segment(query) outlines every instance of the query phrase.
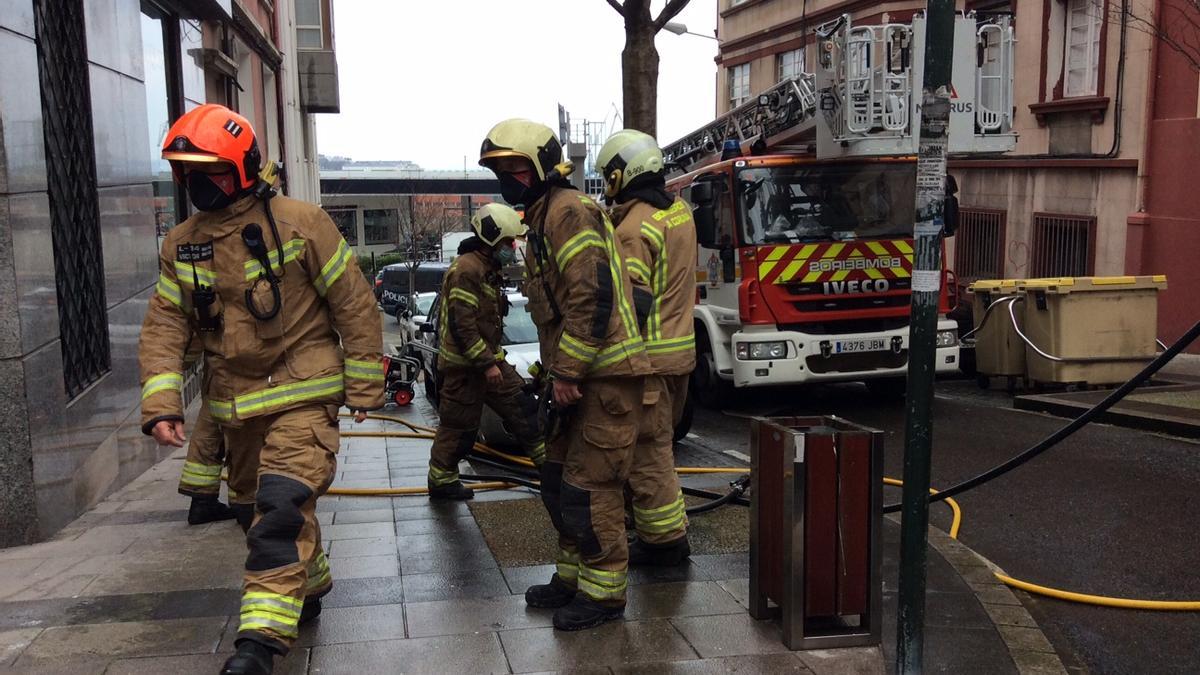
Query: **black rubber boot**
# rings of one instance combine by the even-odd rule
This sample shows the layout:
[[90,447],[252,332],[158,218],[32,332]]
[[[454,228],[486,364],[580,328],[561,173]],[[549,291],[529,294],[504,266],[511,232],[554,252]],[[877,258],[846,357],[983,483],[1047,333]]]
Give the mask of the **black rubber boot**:
[[312,620],[317,618],[321,614],[322,606],[320,598],[306,598],[303,605],[298,624],[303,625]]
[[553,624],[556,629],[566,631],[578,631],[598,626],[609,621],[623,619],[624,615],[624,606],[616,607],[603,605],[589,598],[582,593],[578,593],[568,604],[555,611],[553,618]]
[[271,675],[273,671],[273,662],[274,652],[264,645],[253,640],[245,639],[237,641],[237,652],[226,661],[219,675]]
[[231,504],[230,507],[233,512],[236,519],[243,532],[246,534],[252,525],[255,512],[255,504]]
[[231,508],[220,502],[217,496],[194,496],[191,500],[187,518],[188,525],[196,525],[232,519],[236,516]]
[[428,483],[429,496],[431,499],[452,500],[468,500],[473,499],[474,493],[473,489],[466,487],[460,480],[455,482],[439,486]]
[[525,593],[525,598],[528,606],[538,608],[561,608],[571,602],[577,592],[575,588],[561,581],[556,573],[549,583],[530,586]]
[[662,544],[649,544],[637,538],[629,544],[629,566],[671,567],[685,565],[690,555],[690,546],[686,535],[676,540]]

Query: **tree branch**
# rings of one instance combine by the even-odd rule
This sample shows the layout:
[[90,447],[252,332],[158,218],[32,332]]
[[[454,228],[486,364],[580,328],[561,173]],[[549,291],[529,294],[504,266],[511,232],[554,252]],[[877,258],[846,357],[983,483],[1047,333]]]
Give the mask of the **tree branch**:
[[618,0],[606,0],[609,5],[616,11],[624,17],[625,9],[622,5]]
[[653,25],[656,33],[664,28],[664,26],[674,18],[689,4],[690,0],[669,0],[664,8],[659,15],[654,21]]

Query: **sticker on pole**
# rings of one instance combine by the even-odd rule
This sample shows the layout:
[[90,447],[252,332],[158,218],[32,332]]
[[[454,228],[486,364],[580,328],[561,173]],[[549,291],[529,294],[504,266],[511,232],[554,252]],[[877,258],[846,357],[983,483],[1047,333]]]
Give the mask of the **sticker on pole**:
[[938,270],[914,270],[912,273],[912,290],[918,292],[936,292],[940,290],[942,272]]

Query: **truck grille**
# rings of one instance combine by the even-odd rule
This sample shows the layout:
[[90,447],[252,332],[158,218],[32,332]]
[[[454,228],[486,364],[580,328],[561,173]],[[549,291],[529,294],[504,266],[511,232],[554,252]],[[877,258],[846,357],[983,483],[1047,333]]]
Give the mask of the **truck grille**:
[[877,295],[862,295],[852,297],[824,296],[819,299],[802,301],[793,301],[793,305],[799,312],[847,311],[866,309],[872,309],[906,307],[910,305],[911,301],[908,295],[881,296]]
[[808,356],[806,361],[809,371],[820,374],[842,372],[859,372],[883,369],[892,369],[904,366],[907,362],[907,349],[897,353],[890,351],[843,354],[832,355],[826,358],[818,354]]

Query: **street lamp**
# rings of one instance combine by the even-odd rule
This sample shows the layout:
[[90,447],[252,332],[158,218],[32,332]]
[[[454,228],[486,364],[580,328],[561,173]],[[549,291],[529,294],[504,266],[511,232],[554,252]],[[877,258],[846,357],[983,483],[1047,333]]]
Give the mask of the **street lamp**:
[[662,27],[667,31],[677,35],[682,35],[686,34],[706,38],[715,41],[720,41],[715,36],[707,35],[688,31],[686,24],[675,22],[668,22]]

